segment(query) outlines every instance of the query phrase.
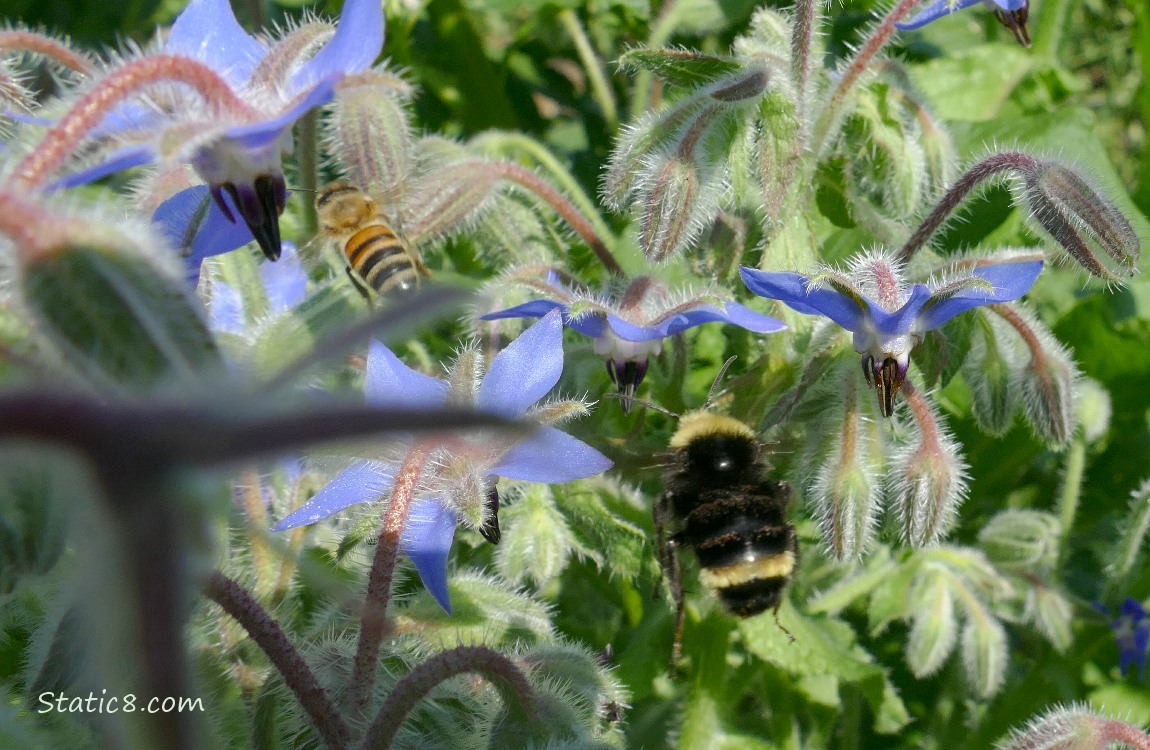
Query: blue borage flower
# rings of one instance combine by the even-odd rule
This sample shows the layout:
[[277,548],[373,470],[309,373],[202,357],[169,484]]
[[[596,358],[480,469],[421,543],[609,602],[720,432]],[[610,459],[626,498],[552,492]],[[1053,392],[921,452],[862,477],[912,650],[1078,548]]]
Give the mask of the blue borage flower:
[[[456,435],[437,449],[420,481],[420,487],[403,532],[400,546],[413,562],[424,585],[446,611],[450,612],[445,565],[458,519],[463,516],[482,529],[490,519],[486,506],[496,478],[560,484],[604,472],[613,464],[600,452],[548,424],[560,418],[586,412],[583,402],[559,401],[536,405],[557,384],[563,368],[562,321],[558,312],[543,317],[497,355],[481,379],[474,378],[482,355],[473,348],[462,350],[446,381],[420,373],[404,365],[387,347],[373,340],[368,355],[365,389],[367,400],[375,405],[435,409],[449,403],[455,405],[473,404],[477,409],[510,418],[536,419],[545,425],[519,443],[502,441],[486,433],[478,436]],[[395,465],[389,461],[358,461],[333,479],[327,486],[275,526],[276,531],[314,523],[356,504],[386,499],[395,482]]]
[[[1135,598],[1127,597],[1121,605],[1118,616],[1110,620],[1110,626],[1114,634],[1119,650],[1119,672],[1125,677],[1130,668],[1137,666],[1140,680],[1145,680],[1147,659],[1147,649],[1150,642],[1150,619],[1142,605]],[[1110,619],[1109,610],[1100,603],[1094,603],[1094,608]]]
[[[724,302],[709,294],[698,294],[674,298],[664,285],[652,277],[638,276],[631,281],[617,301],[574,290],[560,282],[556,274],[551,272],[543,284],[531,285],[551,298],[536,300],[480,316],[484,320],[543,316],[554,310],[561,311],[566,326],[594,339],[594,352],[605,356],[608,373],[621,394],[631,398],[646,375],[650,356],[661,352],[662,340],[696,326],[713,322],[730,323],[756,333],[770,333],[785,329],[785,324],[774,318],[755,312],[735,302]],[[625,398],[622,405],[629,410],[629,400]]]
[[207,185],[198,185],[178,192],[159,205],[152,215],[151,223],[181,255],[185,265],[187,278],[193,287],[198,282],[202,261],[206,258],[225,253],[245,245],[255,239],[247,223],[236,222],[221,210],[218,204],[211,198],[210,189]]
[[1026,47],[1031,45],[1027,26],[1029,10],[1029,0],[934,0],[913,18],[905,22],[895,24],[900,30],[915,30],[954,12],[980,3],[992,10],[998,20],[1012,32],[1019,43]]
[[[278,263],[261,263],[259,270],[262,284],[267,300],[266,313],[273,317],[289,311],[305,299],[308,280],[306,272],[301,264],[298,251],[293,242],[287,241],[283,243],[283,255]],[[224,281],[214,280],[211,286],[211,299],[209,307],[209,325],[213,330],[244,336],[251,334],[251,316],[239,291]]]
[[[292,150],[291,126],[310,110],[331,100],[340,81],[349,74],[367,71],[382,50],[384,22],[379,0],[346,0],[336,32],[308,59],[303,58],[316,42],[327,33],[325,25],[314,23],[293,31],[272,47],[245,32],[238,23],[227,0],[193,0],[174,22],[159,54],[187,57],[211,68],[232,88],[237,100],[247,105],[245,111],[220,111],[191,96],[178,98],[179,105],[162,107],[151,101],[130,100],[112,110],[94,134],[124,144],[98,163],[54,183],[57,188],[78,185],[130,167],[171,159],[190,163],[207,185],[216,209],[202,229],[209,234],[227,233],[213,226],[222,219],[234,224],[237,212],[269,260],[280,257],[278,217],[287,202],[281,157]],[[199,248],[200,256],[228,251],[231,236],[215,248]]]
[[941,326],[959,313],[978,306],[1014,300],[1026,293],[1036,280],[1044,262],[1039,257],[1031,256],[1002,259],[979,259],[951,265],[955,270],[965,265],[972,270],[955,273],[937,282],[908,285],[901,264],[891,255],[881,252],[868,253],[853,261],[846,274],[829,267],[809,276],[790,272],[765,272],[741,266],[740,273],[747,287],[757,295],[778,300],[801,313],[825,316],[854,335],[853,346],[862,356],[862,367],[868,383],[878,391],[881,413],[888,418],[893,412],[894,397],[906,378],[911,348],[921,342],[926,332]]

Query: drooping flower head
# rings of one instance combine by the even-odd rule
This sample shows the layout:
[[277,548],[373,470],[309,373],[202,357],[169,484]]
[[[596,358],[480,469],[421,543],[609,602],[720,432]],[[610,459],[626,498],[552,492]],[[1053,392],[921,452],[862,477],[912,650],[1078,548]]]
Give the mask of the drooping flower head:
[[956,315],[974,307],[1017,299],[1030,289],[1044,264],[1039,255],[1004,260],[982,259],[956,264],[951,273],[940,281],[909,284],[901,264],[890,255],[874,251],[854,260],[846,273],[829,267],[810,275],[787,272],[766,272],[744,267],[739,271],[747,287],[757,295],[780,300],[799,313],[823,315],[853,334],[854,349],[862,355],[862,369],[869,385],[877,389],[881,413],[888,418],[893,412],[895,396],[906,378],[911,349],[923,340],[925,333],[944,324]]
[[605,357],[607,370],[618,391],[625,396],[622,403],[625,411],[630,408],[629,397],[633,396],[647,373],[650,356],[661,351],[663,339],[699,325],[712,322],[730,323],[756,333],[771,333],[787,327],[781,321],[753,311],[735,302],[724,302],[712,294],[673,295],[660,281],[648,276],[635,277],[617,298],[604,297],[562,283],[553,271],[545,281],[530,285],[548,297],[480,316],[482,320],[543,316],[554,310],[560,310],[565,325],[593,339],[595,352]]
[[[447,381],[409,369],[386,346],[373,341],[369,350],[365,388],[367,400],[374,405],[434,409],[447,405],[468,406],[510,418],[535,419],[544,425],[524,440],[510,441],[486,433],[478,435],[454,435],[437,446],[420,479],[417,494],[402,535],[401,548],[412,560],[424,584],[444,609],[450,612],[445,565],[457,522],[462,517],[490,538],[498,538],[492,516],[495,482],[500,478],[557,484],[601,473],[612,463],[596,450],[550,425],[559,419],[587,411],[583,402],[553,401],[538,404],[556,385],[563,369],[562,322],[558,312],[545,316],[500,352],[483,375],[480,352],[474,348],[464,348],[450,369]],[[279,531],[316,522],[354,505],[386,499],[395,483],[395,462],[387,459],[358,461],[333,479],[327,486],[274,527]]]
[[1031,43],[1028,30],[1029,0],[934,0],[913,18],[905,22],[895,24],[901,30],[912,30],[920,28],[936,20],[959,10],[981,3],[991,10],[995,16],[1015,37],[1025,47],[1030,47]]
[[[1114,634],[1119,650],[1119,671],[1124,677],[1131,667],[1138,667],[1139,679],[1144,680],[1146,675],[1147,649],[1150,644],[1150,618],[1139,601],[1128,596],[1121,605],[1118,616],[1110,620],[1110,626]],[[1109,611],[1101,604],[1095,603],[1094,607],[1109,618]]]
[[[139,90],[101,118],[91,136],[119,146],[99,162],[53,183],[57,188],[81,184],[126,168],[159,161],[189,162],[204,181],[219,212],[232,223],[238,213],[268,258],[274,261],[281,254],[278,218],[287,200],[281,157],[292,150],[291,126],[308,111],[331,100],[338,84],[346,75],[367,70],[382,51],[383,17],[379,0],[347,0],[337,29],[318,22],[302,25],[271,46],[242,30],[226,0],[193,0],[175,21],[161,49],[114,67],[79,104],[90,101],[111,80],[121,89],[137,81]],[[172,86],[155,95],[155,85],[170,81],[188,84],[190,88]]]

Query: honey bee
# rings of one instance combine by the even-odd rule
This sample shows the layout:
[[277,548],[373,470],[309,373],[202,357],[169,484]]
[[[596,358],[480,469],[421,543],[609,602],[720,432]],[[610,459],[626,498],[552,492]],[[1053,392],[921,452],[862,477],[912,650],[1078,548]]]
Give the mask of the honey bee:
[[347,182],[339,181],[330,184],[319,191],[315,203],[323,235],[337,242],[341,247],[346,258],[348,275],[358,291],[370,302],[372,290],[381,297],[393,299],[405,297],[417,289],[421,276],[430,276],[420,255],[407,239],[389,223],[372,198],[359,188]]

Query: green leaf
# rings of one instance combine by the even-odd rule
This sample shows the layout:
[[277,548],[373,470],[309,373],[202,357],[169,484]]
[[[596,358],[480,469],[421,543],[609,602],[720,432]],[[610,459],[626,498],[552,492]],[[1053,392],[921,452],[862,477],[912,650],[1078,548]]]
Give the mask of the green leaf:
[[626,578],[636,578],[648,560],[647,535],[643,529],[620,516],[634,507],[635,498],[628,496],[630,491],[605,478],[594,478],[554,488],[554,501],[567,519],[578,554],[592,560],[600,568],[606,568],[610,573]]
[[846,681],[855,682],[881,677],[882,671],[860,647],[855,644],[855,636],[850,626],[839,620],[824,615],[803,616],[786,599],[779,611],[779,622],[795,637],[792,643],[769,614],[740,620],[739,629],[746,641],[748,649],[755,655],[796,675],[819,674],[833,674]]
[[918,565],[904,560],[895,571],[871,592],[868,613],[869,632],[873,636],[879,635],[894,619],[905,619],[909,610],[908,598],[910,587]]
[[[1013,45],[989,44],[941,56],[924,64],[911,67],[909,72],[912,82],[929,100],[936,115],[948,121],[986,121],[997,115],[1006,99],[1033,64],[1031,55],[1025,50]],[[1000,137],[986,141],[1009,142],[1009,138]]]
[[625,53],[617,60],[620,67],[627,70],[649,70],[670,85],[690,88],[708,84],[723,76],[737,72],[742,66],[737,62],[728,58],[710,55],[694,50],[678,48],[647,49],[638,48]]
[[740,621],[740,631],[752,653],[800,677],[811,675],[833,675],[843,681],[856,684],[874,711],[876,729],[880,726],[887,732],[895,731],[908,722],[907,712],[885,672],[864,649],[855,642],[855,633],[847,623],[827,616],[808,617],[800,615],[786,599],[779,611],[779,621],[794,635],[791,643],[769,616],[759,616]]
[[887,678],[884,682],[882,699],[874,720],[874,730],[880,734],[896,734],[912,721],[911,716],[892,682]]

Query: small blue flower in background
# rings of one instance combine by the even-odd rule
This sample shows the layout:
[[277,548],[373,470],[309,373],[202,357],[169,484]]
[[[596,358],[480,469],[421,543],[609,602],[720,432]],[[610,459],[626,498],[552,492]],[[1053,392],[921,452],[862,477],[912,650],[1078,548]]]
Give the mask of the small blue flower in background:
[[[1132,666],[1137,666],[1140,680],[1144,680],[1146,675],[1147,648],[1150,643],[1150,619],[1142,605],[1132,597],[1127,597],[1121,605],[1118,616],[1110,621],[1110,626],[1114,634],[1119,650],[1119,667],[1121,675],[1125,677]],[[1101,603],[1094,603],[1094,607],[1109,619],[1110,613]]]
[[[605,357],[608,373],[621,394],[631,398],[646,375],[650,355],[660,353],[663,339],[699,325],[714,322],[730,323],[756,333],[772,333],[787,327],[781,321],[753,311],[735,302],[723,302],[711,295],[673,297],[661,283],[651,277],[641,276],[633,279],[616,302],[565,287],[552,273],[547,279],[547,293],[553,298],[536,300],[480,316],[484,320],[543,316],[554,310],[561,310],[565,325],[594,340],[594,352]],[[622,403],[625,411],[631,407],[626,397]]]
[[766,272],[744,267],[739,270],[745,284],[754,294],[781,301],[801,314],[823,315],[853,334],[854,349],[862,355],[862,367],[868,383],[878,391],[881,413],[888,418],[893,412],[894,398],[906,377],[911,349],[921,341],[927,331],[940,327],[956,315],[973,307],[1014,300],[1026,293],[1037,279],[1043,265],[1043,260],[974,261],[972,270],[935,283],[907,285],[901,264],[884,253],[870,253],[853,262],[847,274],[830,268],[810,275],[787,272]]
[[956,11],[981,3],[991,10],[1002,24],[1011,31],[1017,40],[1025,47],[1030,47],[1031,43],[1027,26],[1029,10],[1029,0],[934,0],[913,18],[905,22],[897,23],[896,27],[902,30],[915,30]]
[[[489,527],[490,497],[496,478],[549,483],[562,483],[598,474],[611,467],[611,461],[591,447],[548,424],[558,418],[586,410],[582,403],[561,401],[538,404],[556,385],[563,370],[562,321],[558,312],[544,316],[498,354],[480,380],[471,377],[480,366],[481,352],[466,348],[459,356],[447,381],[420,373],[404,365],[387,347],[373,340],[368,353],[365,389],[367,401],[378,406],[437,409],[447,404],[472,405],[477,409],[510,418],[536,419],[545,425],[520,442],[509,442],[485,434],[475,437],[457,433],[437,449],[424,472],[401,539],[401,548],[411,558],[424,585],[446,611],[450,612],[446,574],[447,558],[460,515],[471,518],[479,529]],[[386,500],[395,482],[395,463],[385,460],[357,461],[275,527],[279,531],[317,522],[356,504]]]
[[[368,70],[382,50],[384,21],[379,0],[347,0],[334,35],[308,60],[295,59],[306,46],[296,45],[289,37],[273,48],[242,30],[227,0],[193,0],[175,21],[159,54],[188,57],[211,68],[232,88],[236,99],[246,106],[241,112],[205,106],[198,98],[181,99],[182,105],[165,109],[130,100],[112,111],[94,134],[124,144],[101,161],[55,183],[56,188],[78,185],[130,167],[171,159],[190,163],[204,182],[216,208],[199,228],[207,237],[195,251],[199,258],[228,251],[233,240],[220,222],[235,224],[237,213],[270,261],[280,257],[279,217],[287,200],[281,157],[293,148],[291,127],[309,111],[330,101],[344,76]],[[202,189],[189,201],[200,202]],[[183,248],[191,241],[176,243]]]
[[[263,288],[267,298],[266,314],[270,317],[277,316],[290,310],[303,301],[306,296],[308,277],[300,261],[299,254],[293,242],[288,241],[283,244],[283,255],[278,263],[263,262],[259,269]],[[251,316],[239,291],[226,282],[215,280],[211,286],[211,297],[209,307],[209,325],[213,330],[247,336],[251,333]]]

